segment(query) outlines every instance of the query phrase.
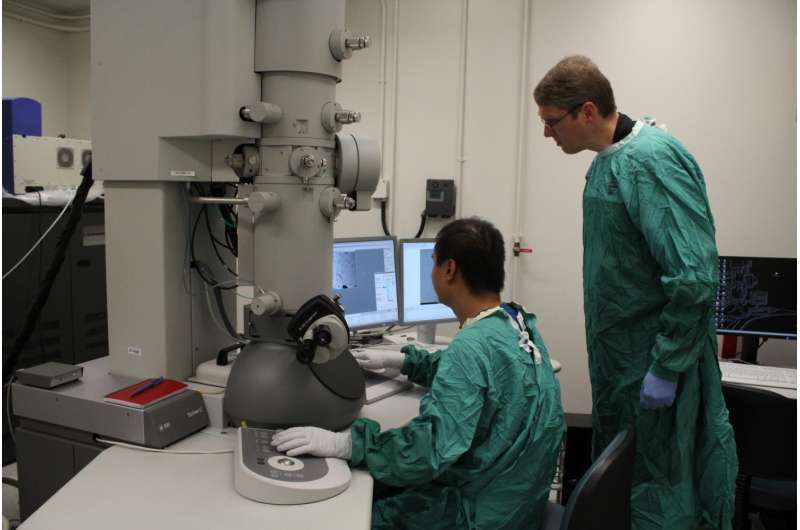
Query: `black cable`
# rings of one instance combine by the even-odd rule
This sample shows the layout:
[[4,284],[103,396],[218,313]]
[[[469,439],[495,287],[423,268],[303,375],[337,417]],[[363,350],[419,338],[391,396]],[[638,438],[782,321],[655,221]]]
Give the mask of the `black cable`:
[[[233,205],[221,205],[220,210],[222,216],[225,222],[225,227],[226,241],[228,241],[234,255],[234,256],[238,258],[238,215],[236,212],[236,207]],[[235,186],[234,198],[238,197],[238,186]]]
[[222,257],[217,248],[217,243],[232,252],[231,248],[219,242],[213,234],[208,214],[208,210],[204,207],[203,207],[206,223],[206,227],[211,240],[213,250],[215,254],[220,262],[225,268],[229,273],[238,278],[238,274],[231,269],[229,267]]
[[[198,213],[193,226],[190,243],[191,268],[195,269],[203,282],[208,285],[214,287],[217,283],[211,274],[211,279],[206,277],[201,266],[205,266],[207,268],[202,262],[198,261],[195,254],[194,244],[198,223],[205,207],[204,205]],[[220,287],[224,290],[234,289],[239,286],[235,284],[227,287]]]
[[224,229],[225,237],[228,248],[235,257],[238,257],[238,245],[237,228],[238,220],[233,217],[234,213],[232,205],[219,205],[220,214],[224,222]]
[[[200,219],[204,212],[206,207],[204,204],[198,212],[197,216],[193,225],[190,242],[191,268],[195,269],[203,282],[208,285],[214,287],[217,282],[213,279],[213,274],[208,273],[211,277],[211,279],[207,278],[200,265],[205,265],[197,260],[195,252],[195,242],[197,229]],[[192,186],[199,195],[203,196],[203,189],[196,183],[192,183]],[[235,284],[227,287],[220,287],[221,289],[226,290],[235,289],[239,286]]]
[[2,483],[5,484],[18,488],[19,488],[19,480],[11,477],[2,476]]
[[246,338],[239,335],[232,324],[225,310],[221,291],[219,286],[213,287],[214,295],[218,308],[218,311],[223,321],[223,323],[226,328],[231,336],[235,338]]
[[198,224],[203,211],[204,205],[198,213],[193,226],[190,242],[191,267],[195,269],[203,282],[209,285],[215,284],[210,280],[205,277],[200,267],[196,266],[199,262],[196,258],[194,247],[194,242]]
[[[391,234],[388,228],[386,218],[386,201],[381,201],[381,220],[382,228],[384,233],[387,237],[391,237]],[[418,239],[424,231],[426,224],[427,215],[427,211],[423,210],[420,215],[420,225],[414,239]]]
[[[229,205],[229,210],[236,222],[236,224],[238,228],[238,214],[235,207],[233,205]],[[238,184],[233,184],[229,183],[234,189],[234,193],[233,198],[238,198],[239,187]]]
[[238,219],[238,215],[236,211],[236,206],[232,205],[224,205],[227,206],[226,211],[229,218],[231,224],[231,228],[237,228]]
[[231,236],[230,232],[226,229],[224,233],[227,246],[231,253],[234,257],[238,257],[237,249],[235,247],[235,242],[231,240]]
[[81,172],[82,180],[76,191],[66,224],[57,242],[54,256],[32,306],[27,313],[25,323],[15,340],[8,356],[3,361],[3,374],[8,377],[12,376],[22,350],[29,339],[39,320],[42,310],[48,299],[57,275],[65,258],[67,250],[73,234],[81,217],[84,204],[89,190],[93,184],[92,171],[92,165],[91,160]]
[[381,222],[384,234],[388,237],[392,236],[387,226],[386,215],[386,201],[381,201]]
[[221,241],[214,235],[211,227],[210,220],[208,212],[208,209],[205,209],[204,213],[206,228],[211,240],[217,244],[230,251],[232,251],[228,244]]
[[234,255],[238,258],[238,234],[237,229],[233,228],[235,229],[230,229],[227,233],[232,246],[234,251]]
[[225,234],[226,242],[227,242],[233,256],[238,258],[238,251],[234,247],[236,243],[235,242],[231,240],[231,236],[230,232],[226,231]]
[[427,216],[427,211],[423,210],[421,214],[421,223],[418,231],[414,237],[414,239],[415,239],[419,238],[422,234],[425,228]]
[[[221,242],[213,233],[210,225],[210,221],[208,215],[208,211],[204,205],[202,209],[206,219],[206,224],[207,230],[212,241],[226,249],[232,253],[234,257],[238,257],[236,249],[228,242]],[[225,217],[225,208],[232,207],[231,205],[220,204],[218,206],[224,220],[233,225],[237,224]],[[200,197],[206,193],[198,183],[192,183],[193,187]],[[236,192],[238,195],[238,188],[236,188]],[[228,270],[235,275],[229,268]],[[226,231],[228,227],[226,223]],[[223,261],[223,265],[227,266]],[[230,185],[230,182],[225,184]]]
[[[225,221],[231,225],[235,224],[232,216],[233,210],[233,205],[224,204],[220,204],[218,207],[220,214],[224,221]],[[228,224],[225,225],[228,226]]]
[[[258,337],[252,337],[245,335],[239,334],[235,329],[229,318],[225,309],[221,291],[226,288],[221,287],[216,283],[213,272],[207,264],[198,261],[196,263],[196,267],[199,273],[203,269],[205,269],[205,273],[210,277],[212,282],[210,285],[212,286],[214,298],[217,306],[218,312],[229,335],[236,340],[247,341],[258,339]],[[214,311],[210,306],[208,311]]]

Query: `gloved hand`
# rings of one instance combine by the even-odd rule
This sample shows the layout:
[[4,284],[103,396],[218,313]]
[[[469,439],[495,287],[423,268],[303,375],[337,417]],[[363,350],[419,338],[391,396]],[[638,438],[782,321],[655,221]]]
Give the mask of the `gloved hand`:
[[381,371],[381,374],[392,379],[400,374],[405,358],[405,354],[400,351],[385,349],[370,349],[368,350],[355,350],[353,353],[354,357],[363,370],[370,371]]
[[640,404],[642,408],[648,410],[672,406],[676,395],[677,383],[667,380],[661,378],[648,371],[643,381],[640,393]]
[[270,442],[280,452],[285,452],[289,456],[296,456],[306,454],[321,457],[332,457],[350,460],[352,451],[352,442],[350,430],[340,433],[314,427],[295,427],[276,433]]

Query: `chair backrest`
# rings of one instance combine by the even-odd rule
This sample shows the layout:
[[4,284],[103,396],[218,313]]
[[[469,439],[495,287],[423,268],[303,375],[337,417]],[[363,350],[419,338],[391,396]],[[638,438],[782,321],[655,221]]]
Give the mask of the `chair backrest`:
[[578,482],[568,501],[561,523],[560,530],[576,530],[601,529],[629,530],[631,526],[630,502],[635,456],[635,436],[633,431],[620,431]]
[[744,475],[753,476],[774,480],[794,480],[796,476],[797,425],[796,416],[796,400],[771,391],[733,383],[723,383],[722,388],[735,436],[739,461],[739,472]]

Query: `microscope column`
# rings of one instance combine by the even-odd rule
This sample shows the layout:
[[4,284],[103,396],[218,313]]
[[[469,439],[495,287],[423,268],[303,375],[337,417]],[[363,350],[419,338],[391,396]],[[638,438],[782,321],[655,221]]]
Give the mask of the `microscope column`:
[[341,64],[332,55],[329,44],[330,34],[336,29],[345,27],[345,0],[295,0],[291,2],[272,0],[259,0],[256,5],[256,35],[255,70],[261,75],[262,101],[279,106],[284,116],[276,124],[262,124],[260,144],[261,170],[255,181],[256,190],[277,193],[281,199],[281,206],[277,211],[263,215],[256,222],[254,229],[253,266],[255,283],[265,289],[279,292],[283,302],[281,315],[260,319],[259,331],[275,338],[286,336],[287,312],[293,312],[314,295],[331,293],[333,222],[320,211],[320,196],[324,190],[334,186],[334,135],[322,126],[322,109],[326,103],[335,101],[335,86],[341,79]]

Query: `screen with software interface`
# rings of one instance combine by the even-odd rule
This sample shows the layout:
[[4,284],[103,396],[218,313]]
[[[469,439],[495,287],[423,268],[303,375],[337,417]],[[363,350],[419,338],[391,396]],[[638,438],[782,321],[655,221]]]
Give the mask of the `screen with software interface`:
[[333,293],[341,297],[339,301],[345,311],[346,320],[350,328],[357,328],[393,324],[399,321],[398,297],[395,261],[395,239],[372,239],[356,241],[339,240],[334,242],[333,251]]
[[433,265],[433,257],[434,241],[405,240],[400,242],[402,259],[402,314],[401,318],[404,323],[413,323],[436,322],[456,319],[455,315],[451,309],[439,301],[433,286],[431,276]]
[[796,292],[796,258],[771,258],[719,256],[719,284],[715,308],[716,326],[718,333],[796,338],[797,307]]

